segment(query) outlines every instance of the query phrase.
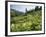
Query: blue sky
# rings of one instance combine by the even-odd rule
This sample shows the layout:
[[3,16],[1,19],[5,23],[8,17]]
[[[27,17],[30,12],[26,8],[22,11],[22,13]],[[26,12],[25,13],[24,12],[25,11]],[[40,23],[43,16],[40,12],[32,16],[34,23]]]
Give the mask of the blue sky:
[[26,7],[28,11],[29,10],[35,9],[35,6],[29,5],[12,5],[14,4],[10,5],[10,8],[13,9],[23,12],[25,12]]

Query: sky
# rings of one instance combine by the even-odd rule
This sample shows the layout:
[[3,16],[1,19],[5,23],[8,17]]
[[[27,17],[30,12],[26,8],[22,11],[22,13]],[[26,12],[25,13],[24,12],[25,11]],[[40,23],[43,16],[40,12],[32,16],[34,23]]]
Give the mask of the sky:
[[35,6],[29,5],[15,5],[11,4],[10,7],[12,9],[19,10],[17,11],[25,12],[26,7],[28,11],[29,10],[35,9]]

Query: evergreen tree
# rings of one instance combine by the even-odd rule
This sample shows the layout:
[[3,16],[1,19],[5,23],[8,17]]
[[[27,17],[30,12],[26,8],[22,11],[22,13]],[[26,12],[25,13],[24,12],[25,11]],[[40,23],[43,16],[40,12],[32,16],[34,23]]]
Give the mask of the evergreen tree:
[[27,13],[27,9],[26,7],[26,11]]
[[35,8],[35,11],[39,10],[39,7],[37,5]]
[[42,6],[41,5],[39,9],[38,7],[38,10],[42,10]]
[[24,10],[26,11],[25,15],[27,15],[27,8]]

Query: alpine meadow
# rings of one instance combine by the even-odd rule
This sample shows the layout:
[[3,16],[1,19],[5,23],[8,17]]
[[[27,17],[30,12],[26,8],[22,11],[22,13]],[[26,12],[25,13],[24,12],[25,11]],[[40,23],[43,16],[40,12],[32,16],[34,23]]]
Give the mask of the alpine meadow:
[[[13,8],[12,5],[10,9],[10,30],[11,32],[24,32],[24,31],[41,31],[42,30],[42,6],[35,6],[35,8],[34,9],[31,9],[32,7],[31,8],[30,7],[28,8],[27,6],[26,8],[22,8],[23,7],[19,8],[19,6],[17,6],[17,7],[16,6]],[[15,7],[16,7],[16,8]],[[15,9],[14,8],[15,8]],[[18,9],[18,10],[17,10]]]

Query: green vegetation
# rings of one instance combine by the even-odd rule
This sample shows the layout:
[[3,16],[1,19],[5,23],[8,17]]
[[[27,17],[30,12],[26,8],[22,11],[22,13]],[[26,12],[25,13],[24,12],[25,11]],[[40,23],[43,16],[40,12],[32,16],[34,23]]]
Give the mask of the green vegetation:
[[[14,10],[11,10],[11,21],[10,19],[11,23],[10,21],[11,24],[10,30],[11,29],[10,31],[12,32],[16,32],[29,31],[38,31],[42,30],[42,15],[41,6],[38,10],[37,8],[39,7],[35,8],[35,10],[31,10],[27,11],[27,9],[25,14],[21,12]],[[16,13],[18,12],[18,14]]]

